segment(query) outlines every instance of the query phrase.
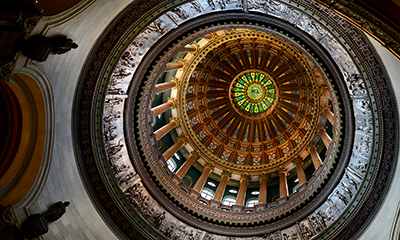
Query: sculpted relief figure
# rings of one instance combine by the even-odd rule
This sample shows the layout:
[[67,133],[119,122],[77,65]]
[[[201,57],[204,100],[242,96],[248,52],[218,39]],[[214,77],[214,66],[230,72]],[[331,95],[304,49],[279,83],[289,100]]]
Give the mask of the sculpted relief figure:
[[120,139],[116,145],[111,146],[107,148],[107,154],[110,156],[114,155],[120,151],[121,151],[124,146],[125,145],[121,143],[122,139]]
[[174,240],[185,239],[186,235],[187,235],[186,231],[186,227],[181,225],[182,226],[179,226],[173,238]]
[[313,234],[310,229],[310,228],[306,226],[304,222],[303,221],[300,225],[300,230],[303,237],[304,238],[307,240],[311,238],[313,235]]
[[106,141],[111,141],[117,138],[118,136],[115,134],[113,134],[107,135],[105,133],[104,137]]
[[309,218],[310,221],[315,231],[315,232],[319,233],[319,232],[323,231],[324,227],[320,221],[315,217],[317,216],[311,215]]
[[122,172],[128,169],[129,168],[128,166],[124,164],[120,165],[121,164],[114,164],[116,163],[112,164],[111,168],[115,174],[121,173]]
[[282,235],[282,239],[285,240],[297,240],[299,239],[297,234],[294,229],[293,231],[292,229],[292,234],[283,233]]
[[361,110],[362,114],[367,116],[371,116],[372,114],[369,104],[369,100],[367,99],[363,99],[359,105],[359,107]]
[[352,178],[349,176],[350,175],[346,173],[345,176],[347,180],[348,180],[350,184],[354,186],[355,190],[358,190],[358,185],[356,181]]
[[172,235],[174,231],[175,226],[172,224],[171,224],[167,227],[166,227],[164,232],[165,236],[168,236],[166,237],[171,238]]
[[165,218],[165,211],[161,211],[163,212],[157,212],[154,218],[153,226],[156,228],[160,228],[162,225]]
[[117,128],[115,125],[107,124],[102,125],[104,126],[104,134],[107,135],[112,135],[114,130],[118,129]]
[[114,155],[109,158],[111,164],[115,164],[118,160],[122,158],[122,154],[117,154],[119,155]]
[[163,23],[165,23],[162,19],[158,19],[154,21],[148,26],[148,30],[149,29],[152,31],[162,34],[166,32],[166,31],[162,26]]
[[131,172],[126,175],[122,176],[118,179],[118,183],[121,185],[123,183],[127,184],[130,179],[134,177],[135,173],[134,175],[134,172]]
[[115,97],[117,98],[106,99],[105,101],[105,105],[110,106],[118,105],[123,102],[123,99],[119,97]]
[[129,76],[133,73],[130,72],[127,72],[126,69],[119,66],[117,66],[114,71],[114,72],[112,76],[112,78],[119,79],[121,79]]
[[341,193],[338,191],[335,192],[336,197],[337,195],[338,197],[346,206],[348,205],[348,201],[346,197],[347,196],[345,196]]
[[121,60],[120,62],[122,66],[130,68],[134,68],[135,66],[134,59],[134,55],[129,51],[132,49],[129,49],[122,55]]
[[121,117],[121,113],[122,112],[118,111],[113,110],[109,115],[103,117],[104,122],[109,123],[112,121],[114,121]]
[[190,230],[189,234],[188,232],[188,236],[187,240],[195,240],[195,235],[194,230]]
[[213,238],[208,232],[204,238],[204,240],[214,240],[214,236]]
[[353,196],[353,194],[351,190],[342,182],[341,181],[342,188],[345,193],[350,197],[348,198],[352,198]]
[[199,13],[201,13],[203,10],[201,6],[197,1],[194,1],[189,3],[191,8]]
[[125,91],[121,88],[109,88],[108,93],[108,94],[115,95],[125,95]]
[[346,80],[349,84],[349,90],[351,95],[356,96],[365,95],[366,93],[366,88],[364,82],[359,74],[351,74]]
[[323,227],[324,228],[328,227],[327,226],[327,221],[329,221],[330,220],[322,210],[318,210],[316,213],[316,216],[319,221]]
[[366,136],[360,137],[361,143],[354,148],[358,150],[360,150],[359,151],[363,157],[369,157],[369,154],[371,150],[372,141],[370,137]]
[[359,125],[358,125],[356,129],[361,131],[365,134],[371,134],[372,132],[372,119],[364,119],[364,123]]
[[365,164],[360,161],[358,161],[357,165],[354,166],[354,168],[362,173],[365,173],[366,172],[367,164]]
[[207,0],[208,5],[213,9],[211,10],[215,10],[215,5],[213,1],[214,0]]
[[184,20],[188,18],[189,17],[187,13],[180,7],[175,7],[177,8],[172,9],[172,12],[176,14],[180,19]]

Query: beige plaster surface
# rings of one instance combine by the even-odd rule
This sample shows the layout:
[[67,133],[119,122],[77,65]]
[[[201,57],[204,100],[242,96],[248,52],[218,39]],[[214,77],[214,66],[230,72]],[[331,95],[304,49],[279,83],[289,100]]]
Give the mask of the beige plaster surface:
[[[89,239],[97,240],[104,239],[118,239],[105,223],[93,205],[85,189],[79,174],[74,153],[72,130],[72,111],[74,96],[78,80],[84,64],[90,51],[102,32],[115,16],[127,6],[132,1],[126,0],[111,1],[103,0],[87,1],[88,7],[72,18],[58,22],[54,26],[54,19],[50,22],[43,18],[33,31],[32,35],[42,33],[49,37],[55,35],[65,35],[73,40],[80,46],[76,49],[62,55],[50,55],[44,63],[33,62],[29,63],[39,67],[49,79],[54,98],[54,139],[50,170],[45,185],[34,203],[28,210],[32,213],[43,213],[49,205],[58,201],[70,201],[71,205],[67,209],[66,214],[59,220],[51,224],[49,232],[42,237],[46,239],[68,239],[72,240]],[[20,61],[26,61],[22,56]],[[17,208],[16,212],[23,212]],[[70,14],[68,10],[65,14]],[[57,17],[62,19],[62,15]]]

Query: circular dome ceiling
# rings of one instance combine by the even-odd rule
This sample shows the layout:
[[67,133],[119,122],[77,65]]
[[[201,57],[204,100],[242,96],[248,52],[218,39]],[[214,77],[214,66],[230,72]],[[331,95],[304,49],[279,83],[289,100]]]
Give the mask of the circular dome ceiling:
[[250,172],[276,168],[283,165],[301,153],[312,139],[320,120],[320,105],[318,93],[319,86],[326,85],[321,77],[322,73],[314,76],[314,72],[319,70],[310,66],[310,62],[300,50],[282,39],[266,33],[249,29],[229,29],[229,31],[218,31],[213,33],[214,41],[207,41],[195,55],[184,58],[190,68],[186,71],[182,71],[182,79],[191,79],[183,85],[178,100],[183,103],[178,115],[181,119],[190,119],[183,124],[183,132],[188,135],[191,146],[209,161],[213,161],[224,169]]
[[[158,55],[159,59],[153,62],[139,101],[140,110],[128,108],[125,128],[133,134],[130,116],[136,116],[134,112],[138,112],[140,135],[143,148],[143,162],[134,162],[135,168],[141,176],[155,176],[144,184],[152,192],[151,182],[157,183],[153,193],[157,196],[157,191],[167,191],[165,195],[156,197],[168,211],[173,211],[178,207],[184,211],[176,212],[175,217],[208,231],[227,235],[248,236],[282,228],[282,223],[277,219],[286,219],[284,224],[289,225],[295,221],[293,216],[287,216],[289,212],[304,212],[311,211],[322,202],[313,197],[321,191],[329,193],[329,187],[323,188],[329,180],[337,179],[343,170],[342,163],[338,167],[338,172],[333,170],[339,165],[334,159],[346,157],[338,155],[341,120],[337,118],[335,127],[330,132],[331,137],[324,131],[326,157],[323,161],[325,167],[319,167],[321,163],[315,163],[317,177],[302,181],[302,188],[288,197],[288,189],[280,190],[280,198],[268,205],[261,202],[255,206],[248,208],[244,206],[245,190],[249,184],[258,186],[261,192],[265,192],[265,188],[261,188],[261,180],[279,178],[280,186],[286,186],[288,173],[300,162],[295,171],[300,171],[304,168],[301,163],[302,157],[312,157],[313,150],[307,150],[309,145],[314,145],[318,140],[316,133],[325,129],[321,115],[319,88],[333,89],[326,75],[332,75],[342,87],[340,76],[329,59],[321,56],[326,62],[317,60],[298,43],[280,32],[246,22],[247,15],[235,14],[237,24],[220,23],[221,19],[232,16],[206,16],[207,28],[200,28],[197,22],[176,30],[187,31],[188,27],[192,34],[185,36],[186,32],[175,33],[170,35],[169,41],[177,41],[167,52],[160,53],[157,46],[149,55]],[[268,75],[277,90],[274,103],[269,114],[256,117],[244,116],[234,111],[235,105],[229,98],[229,89],[239,76],[246,75],[247,71],[261,71]],[[208,200],[200,194],[206,180],[211,173],[220,177],[219,185],[224,182],[223,175],[240,182],[235,204],[231,206],[220,202],[220,198]],[[187,164],[199,163],[201,175],[192,187],[185,186],[179,173],[171,173],[166,167],[171,156],[183,147],[190,154],[181,169],[186,169]],[[153,133],[149,128],[153,118],[171,108],[174,121],[167,124],[166,129],[172,122],[178,135],[174,144],[161,154],[158,148],[164,127]],[[166,78],[162,71],[172,71],[175,88],[168,96],[168,102],[154,106],[152,94],[162,88],[158,79]],[[339,116],[339,101],[331,89],[329,96],[335,114]],[[195,45],[196,50],[187,54],[177,62],[178,55],[191,44]],[[128,134],[128,148],[132,149],[133,135]],[[231,229],[244,224],[254,227],[245,229]],[[137,73],[132,81],[137,83],[143,74]],[[330,70],[323,69],[322,64],[330,65]],[[178,40],[172,37],[177,35],[185,37]],[[290,30],[290,25],[283,25],[286,31]],[[346,119],[346,129],[352,120]],[[312,162],[321,161],[317,155]],[[349,134],[344,138],[351,139],[353,135]],[[351,111],[348,105],[344,104],[347,111]],[[317,50],[318,46],[314,44],[310,46]],[[171,200],[174,204],[168,204]]]
[[[75,113],[76,121],[75,129],[78,155],[85,177],[101,206],[113,220],[115,228],[122,238],[140,239],[228,239],[232,236],[241,239],[333,238],[339,236],[347,240],[368,224],[367,218],[381,202],[391,173],[390,160],[397,150],[397,139],[389,134],[396,131],[398,125],[392,125],[398,114],[385,108],[384,102],[394,102],[384,73],[372,69],[380,64],[363,36],[337,16],[316,5],[293,1],[284,3],[271,0],[268,4],[236,1],[194,1],[180,5],[176,2],[165,5],[151,2],[131,5],[102,38],[91,56],[77,92]],[[183,158],[179,170],[167,167],[175,153]],[[199,193],[208,180],[208,189],[216,188],[210,199]],[[236,194],[236,201],[231,205],[221,199],[229,193]],[[193,184],[185,185],[184,177],[196,177],[190,171],[198,174]],[[250,195],[258,195],[258,201],[246,206],[243,201],[251,200]],[[273,189],[278,189],[278,196],[265,200]],[[385,139],[380,138],[385,130],[389,136]]]

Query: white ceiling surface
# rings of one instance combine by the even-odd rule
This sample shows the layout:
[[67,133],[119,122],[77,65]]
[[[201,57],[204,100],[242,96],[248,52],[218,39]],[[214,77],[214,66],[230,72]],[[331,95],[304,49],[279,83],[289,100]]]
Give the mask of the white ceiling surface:
[[[30,209],[30,213],[40,213],[45,211],[49,205],[58,201],[70,201],[71,205],[67,209],[66,214],[57,222],[50,224],[49,232],[42,237],[46,239],[69,239],[73,240],[86,239],[98,240],[103,239],[118,239],[99,215],[85,190],[79,174],[74,153],[72,129],[72,110],[75,91],[82,68],[90,51],[105,28],[131,1],[127,0],[110,1],[106,0],[90,0],[84,2],[89,5],[86,9],[64,23],[45,26],[52,21],[44,19],[36,27],[32,35],[43,33],[48,37],[55,35],[65,35],[75,41],[80,47],[62,55],[50,55],[44,63],[31,62],[44,71],[50,82],[54,97],[54,145],[49,174],[44,187],[36,201]],[[67,15],[74,11],[74,7],[61,14]]]
[[[400,172],[399,163],[397,163],[395,173],[388,193],[380,210],[368,227],[361,236],[360,239],[367,240],[371,239],[376,240],[398,240],[400,231]],[[392,86],[395,91],[395,93],[399,113],[400,111],[400,61],[397,59],[376,41],[369,36],[369,39],[380,56],[385,66],[390,78]],[[400,155],[398,157],[399,160]]]

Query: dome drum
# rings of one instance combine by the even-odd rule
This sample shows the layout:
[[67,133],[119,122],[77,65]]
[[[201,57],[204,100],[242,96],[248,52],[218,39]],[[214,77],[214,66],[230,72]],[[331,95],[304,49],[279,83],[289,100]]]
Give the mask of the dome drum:
[[[269,222],[273,223],[271,219],[279,219],[284,216],[284,212],[280,212],[278,215],[274,214],[276,208],[280,207],[282,204],[291,207],[287,208],[287,211],[297,211],[302,208],[305,209],[304,206],[310,201],[308,199],[310,195],[304,193],[311,191],[315,191],[319,192],[321,190],[319,187],[315,188],[315,186],[321,186],[320,183],[325,182],[323,179],[328,176],[329,168],[335,165],[335,155],[329,154],[330,158],[324,159],[324,165],[328,167],[322,168],[317,169],[319,176],[326,176],[321,178],[315,179],[313,181],[317,180],[319,183],[315,182],[311,182],[307,183],[307,186],[303,186],[300,192],[292,195],[284,200],[284,198],[280,201],[276,203],[269,205],[266,210],[261,204],[259,209],[253,213],[257,215],[261,216],[260,213],[264,216],[266,216]],[[274,103],[278,105],[282,98],[297,99],[304,103],[305,108],[306,112],[300,112],[301,115],[304,121],[305,118],[311,121],[308,125],[303,122],[303,126],[308,126],[308,130],[304,130],[303,135],[307,140],[303,144],[302,150],[303,148],[305,150],[308,143],[313,138],[311,138],[314,134],[320,118],[319,105],[314,105],[315,103],[319,104],[319,98],[317,94],[318,85],[321,84],[326,85],[326,83],[319,82],[323,79],[320,78],[308,86],[308,88],[306,84],[305,87],[304,96],[302,92],[303,98],[295,97],[291,97],[289,93],[281,94],[283,89],[287,86],[282,86],[282,81],[273,83],[275,88],[279,90],[276,95],[276,103]],[[188,100],[191,95],[187,92],[193,91],[189,89],[189,85],[193,83],[193,79],[191,79],[187,76],[196,76],[193,72],[200,66],[200,62],[204,60],[199,60],[195,64],[189,62],[195,60],[196,62],[196,55],[192,56],[194,56],[189,59],[185,59],[179,60],[186,63],[186,66],[181,69],[176,70],[175,78],[181,78],[182,84],[179,89],[183,89],[182,91],[182,95],[172,95],[178,99],[177,108],[172,110],[172,112],[177,114],[172,116],[181,118],[184,126],[189,126],[178,129],[188,137],[188,143],[195,143],[190,145],[192,146],[187,150],[190,151],[193,147],[197,146],[196,142],[197,142],[195,135],[192,135],[190,131],[184,132],[184,129],[190,129],[189,120],[191,112],[193,112],[193,108],[189,107],[187,110],[188,103],[187,105]],[[158,173],[157,179],[163,179],[161,184],[170,189],[167,191],[174,194],[170,195],[171,200],[176,201],[175,199],[180,198],[179,196],[183,197],[176,203],[185,209],[190,209],[203,219],[203,218],[212,220],[214,217],[208,214],[204,211],[199,209],[209,209],[205,205],[201,206],[204,200],[200,200],[200,205],[198,205],[198,201],[194,199],[198,198],[202,199],[198,193],[181,185],[180,184],[181,188],[186,188],[185,192],[188,192],[188,195],[183,194],[177,194],[178,188],[174,187],[170,188],[167,186],[173,186],[170,184],[166,184],[167,181],[176,182],[183,184],[172,175],[173,180],[167,180],[169,174],[165,175],[162,172],[162,166],[165,166],[165,162],[169,159],[162,160],[160,166],[155,159],[149,162],[150,165],[153,170]],[[217,221],[218,224],[225,225],[241,225],[243,221],[239,216],[244,213],[240,212],[248,212],[245,214],[249,214],[249,211],[242,207],[238,208],[234,207],[232,210],[231,214],[225,216],[218,213],[220,220]],[[161,72],[156,68],[162,68],[162,64],[168,63],[174,54],[173,51],[177,53],[179,52],[179,46],[185,46],[189,44],[199,36],[201,37],[201,35],[196,35],[197,33],[190,35],[185,41],[175,45],[175,50],[171,50],[163,57],[161,57],[156,66],[151,72]],[[229,166],[235,166],[231,171],[248,172],[254,169],[259,169],[259,171],[263,171],[262,169],[255,167],[248,167],[230,163],[226,163],[222,169],[229,169]],[[201,147],[194,150],[199,152],[201,157],[200,160],[204,158],[217,164],[217,166],[221,166],[221,161],[211,155],[208,158],[208,155],[203,155],[207,148],[205,147]],[[218,29],[213,35],[218,37],[218,32],[225,31],[232,29],[232,27],[228,24],[215,27],[211,27],[207,28],[207,31],[202,31],[204,35],[213,30],[213,28]],[[338,142],[339,138],[337,134],[340,132],[340,124],[333,130],[335,133],[334,138],[328,151],[333,151],[338,148]],[[151,74],[149,79],[147,79],[147,83],[145,92],[151,92],[154,85],[151,87],[151,82],[155,83],[156,79],[160,77],[160,75]],[[213,87],[206,87],[206,85],[201,84],[203,91],[200,93],[204,94],[208,94],[204,89],[208,88],[212,91],[222,91],[218,90],[218,86],[214,83]],[[259,220],[253,219],[253,216],[248,219],[251,221],[245,221],[245,223],[250,225],[259,224],[265,220],[263,218]],[[307,68],[312,69],[311,68],[307,60],[300,60],[302,62],[296,65],[297,68],[304,66],[307,70]],[[285,47],[292,46],[281,39],[280,40],[276,39],[275,41],[279,44],[285,45]],[[230,37],[223,38],[229,40],[232,39],[237,39],[237,38],[242,30],[238,29],[239,33]],[[311,80],[313,77],[312,73],[315,69],[313,71],[309,70],[303,71],[303,74],[307,74],[304,76],[311,76]],[[220,40],[214,36],[214,41],[216,42],[220,41],[220,44],[209,44],[211,45],[220,46],[224,39]],[[278,169],[278,167],[283,165],[277,163],[269,165],[274,169]],[[198,51],[197,56],[208,56],[206,52],[202,51]],[[141,111],[146,112],[146,104],[142,101],[140,106],[143,110]],[[229,98],[229,83],[224,94]],[[239,222],[235,223],[236,221],[230,217],[237,214]],[[261,34],[256,30],[252,30],[252,32],[247,34]],[[244,71],[240,71],[234,76],[243,76],[240,74]],[[216,50],[211,50],[215,47],[211,47],[208,49],[214,52],[219,52]],[[213,209],[212,212],[219,212],[220,210]],[[312,115],[308,116],[304,114],[307,112]],[[306,197],[303,199],[299,201],[299,197]],[[253,29],[254,29],[254,25],[248,25]],[[302,80],[308,79],[308,77],[303,77]],[[305,56],[298,55],[301,59]],[[298,147],[296,150],[298,152],[301,148]],[[192,200],[189,196],[196,197]],[[244,33],[241,37],[247,37]],[[335,109],[339,110],[336,104]],[[201,46],[201,41],[197,43]],[[202,49],[207,49],[207,45]],[[202,119],[207,121],[207,117]],[[255,71],[264,71],[262,70],[252,70]],[[180,91],[171,91],[177,93]],[[146,124],[144,121],[140,124]],[[297,128],[302,125],[296,125]],[[150,155],[146,156],[151,159]],[[239,210],[237,213],[234,209]],[[186,218],[181,215],[182,219]],[[180,111],[182,111],[183,115],[181,115]],[[262,211],[257,214],[260,209]],[[289,161],[289,158],[284,159]],[[270,78],[275,80],[277,78]],[[146,118],[139,118],[144,120]],[[293,203],[298,202],[297,205]],[[291,90],[290,86],[287,87]],[[184,201],[185,204],[181,205]],[[251,35],[247,36],[251,38]],[[293,51],[295,55],[296,51]],[[323,72],[321,75],[325,75]],[[203,126],[209,126],[209,124]],[[277,160],[281,162],[283,160]],[[259,175],[255,175],[256,178]],[[211,232],[211,229],[207,227]],[[202,64],[207,64],[206,63],[201,63]],[[304,202],[300,204],[299,202]],[[229,42],[226,44],[229,45]],[[244,30],[243,26],[241,26]],[[183,99],[187,97],[187,99]],[[179,217],[179,213],[177,216]],[[269,226],[273,226],[273,224]],[[199,76],[200,74],[196,75]],[[292,156],[295,157],[296,155]]]

